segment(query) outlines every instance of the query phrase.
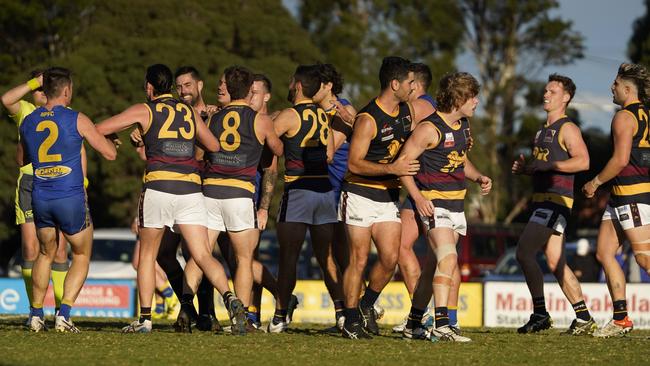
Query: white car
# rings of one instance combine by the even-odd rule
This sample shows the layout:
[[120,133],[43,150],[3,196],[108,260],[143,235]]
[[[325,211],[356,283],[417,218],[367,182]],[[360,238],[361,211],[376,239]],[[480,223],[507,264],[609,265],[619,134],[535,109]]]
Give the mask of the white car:
[[94,232],[93,245],[88,278],[95,279],[136,279],[136,272],[132,265],[133,253],[136,241],[136,236],[127,228],[110,228],[106,229],[96,229]]

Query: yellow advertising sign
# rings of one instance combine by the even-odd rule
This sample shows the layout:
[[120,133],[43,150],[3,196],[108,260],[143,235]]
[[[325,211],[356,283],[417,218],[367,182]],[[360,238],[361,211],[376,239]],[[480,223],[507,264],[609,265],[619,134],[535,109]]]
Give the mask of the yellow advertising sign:
[[[299,304],[292,319],[297,322],[335,324],[334,307],[323,281],[303,280],[297,282],[293,293],[299,298]],[[385,309],[385,313],[379,324],[400,324],[408,314],[411,304],[406,288],[402,282],[391,282],[386,286],[378,300],[378,304]],[[483,320],[483,291],[481,283],[465,283],[461,284],[458,306],[458,316],[461,327],[481,327]],[[274,315],[274,299],[270,293],[264,291],[262,299],[262,321],[266,322]],[[219,294],[215,292],[216,313],[219,319],[227,320],[227,313],[221,301]]]

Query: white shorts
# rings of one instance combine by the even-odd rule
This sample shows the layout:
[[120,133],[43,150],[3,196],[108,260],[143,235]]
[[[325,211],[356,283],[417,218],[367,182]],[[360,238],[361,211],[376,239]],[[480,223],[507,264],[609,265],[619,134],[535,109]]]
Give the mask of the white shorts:
[[207,213],[204,198],[202,192],[181,195],[162,192],[150,189],[145,189],[140,197],[139,208],[139,215],[140,223],[143,227],[152,228],[161,228],[166,226],[172,228],[176,224],[198,225],[207,226]]
[[375,223],[384,222],[401,222],[399,211],[399,201],[389,202],[380,202],[349,192],[343,191],[341,194],[338,213],[338,219],[348,225],[364,227],[369,227]]
[[563,234],[567,226],[567,218],[561,213],[556,210],[551,209],[547,208],[536,208],[532,214],[528,222],[536,223],[543,226],[553,229],[557,233]]
[[336,202],[333,191],[323,192],[317,192],[309,190],[299,189],[290,189],[284,193],[280,206],[278,217],[278,222],[289,222],[304,223],[310,225],[317,225],[333,223],[337,223]]
[[461,235],[465,237],[467,229],[467,224],[464,212],[453,212],[445,208],[438,207],[434,207],[434,213],[433,217],[420,217],[423,224],[427,232],[432,229],[437,228],[449,228]]
[[205,197],[205,202],[207,209],[207,223],[208,229],[224,232],[224,231],[235,232],[257,228],[257,224],[255,207],[252,198],[246,198],[216,199]]
[[623,230],[627,230],[650,224],[650,205],[638,203],[634,203],[615,207],[608,205],[603,215],[602,220],[615,220],[620,224]]

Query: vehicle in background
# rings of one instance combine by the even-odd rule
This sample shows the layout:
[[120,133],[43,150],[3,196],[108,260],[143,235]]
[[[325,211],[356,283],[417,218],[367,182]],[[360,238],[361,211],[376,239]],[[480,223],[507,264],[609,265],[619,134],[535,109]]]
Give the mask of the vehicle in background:
[[88,277],[92,279],[136,279],[136,272],[132,265],[133,253],[136,241],[136,235],[127,228],[109,228],[105,229],[95,229],[93,237],[93,246]]

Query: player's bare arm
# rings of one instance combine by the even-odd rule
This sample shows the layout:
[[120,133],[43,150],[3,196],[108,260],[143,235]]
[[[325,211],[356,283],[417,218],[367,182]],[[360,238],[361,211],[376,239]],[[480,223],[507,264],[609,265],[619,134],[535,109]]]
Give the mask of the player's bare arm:
[[107,160],[115,160],[117,155],[117,151],[116,147],[107,136],[104,135],[99,132],[96,127],[88,117],[82,113],[79,113],[77,120],[77,128],[81,136],[98,152]]
[[276,156],[283,156],[283,144],[276,133],[274,129],[273,122],[268,115],[258,114],[257,116],[255,132],[257,137],[259,141],[265,144],[272,153]]
[[612,134],[614,147],[612,156],[607,163],[603,170],[594,177],[594,179],[588,182],[583,186],[582,191],[588,199],[593,197],[598,187],[617,176],[620,172],[629,162],[634,132],[631,127],[635,122],[634,118],[626,111],[620,111],[616,113],[612,122]]
[[407,160],[402,157],[399,157],[389,164],[382,164],[371,162],[365,159],[371,141],[376,133],[376,126],[372,119],[362,114],[356,121],[348,159],[348,168],[352,173],[361,175],[378,176],[387,174],[391,174],[399,176],[410,175],[415,175],[419,169],[419,162],[416,160]]
[[119,114],[109,118],[97,124],[96,127],[98,132],[103,135],[108,135],[122,131],[137,123],[141,126],[142,130],[146,132],[148,130],[150,122],[150,116],[149,111],[145,104],[137,104],[128,108]]
[[212,133],[194,108],[192,108],[195,119],[196,135],[197,140],[201,145],[203,149],[211,152],[215,152],[219,150],[220,147],[217,139]]
[[[401,152],[399,157],[407,160],[415,160],[428,148],[436,145],[440,138],[438,130],[430,123],[419,124],[416,128],[413,133],[406,142]],[[413,176],[408,175],[400,177],[402,183],[415,203],[419,214],[425,217],[431,217],[434,213],[434,206],[431,200],[427,200],[421,193],[417,187]]]
[[43,82],[42,78],[43,78],[42,74],[37,77],[29,81],[19,85],[11,89],[4,93],[0,99],[2,103],[8,111],[10,115],[14,115],[19,112],[20,106],[20,100],[26,95],[41,86]]
[[487,176],[482,174],[473,164],[466,156],[465,161],[465,166],[464,168],[466,179],[479,184],[481,190],[480,193],[482,195],[487,195],[491,191],[492,185],[492,180]]
[[297,113],[292,108],[287,108],[282,111],[274,118],[273,123],[275,132],[277,136],[282,136],[292,131],[298,130],[300,127],[300,119]]

